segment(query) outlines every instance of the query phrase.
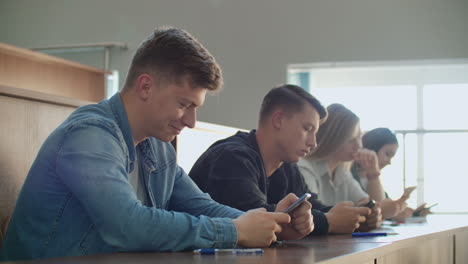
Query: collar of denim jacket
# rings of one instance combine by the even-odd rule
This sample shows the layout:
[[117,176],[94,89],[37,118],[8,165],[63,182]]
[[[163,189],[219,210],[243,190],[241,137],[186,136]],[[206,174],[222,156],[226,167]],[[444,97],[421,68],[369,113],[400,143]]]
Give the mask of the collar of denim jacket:
[[109,103],[115,119],[124,137],[129,153],[129,158],[131,162],[135,161],[136,155],[135,147],[133,141],[132,132],[131,134],[131,129],[125,109],[119,93],[117,93],[109,99]]

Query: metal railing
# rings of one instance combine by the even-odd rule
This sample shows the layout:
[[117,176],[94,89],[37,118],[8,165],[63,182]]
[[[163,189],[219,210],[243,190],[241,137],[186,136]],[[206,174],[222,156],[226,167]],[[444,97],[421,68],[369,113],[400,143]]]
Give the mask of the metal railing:
[[109,71],[110,51],[113,48],[118,48],[124,50],[128,49],[127,43],[117,42],[103,42],[101,43],[84,43],[80,44],[60,45],[53,45],[40,47],[32,48],[32,50],[39,51],[48,51],[48,53],[53,53],[76,52],[83,52],[99,50],[104,50],[104,58],[103,67],[104,71]]

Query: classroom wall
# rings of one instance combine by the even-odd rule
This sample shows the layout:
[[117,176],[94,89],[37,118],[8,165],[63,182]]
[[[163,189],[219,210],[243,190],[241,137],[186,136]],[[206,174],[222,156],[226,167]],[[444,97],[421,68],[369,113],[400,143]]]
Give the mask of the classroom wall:
[[[198,117],[202,121],[249,129],[255,126],[259,104],[265,93],[273,86],[286,81],[286,68],[288,63],[305,63],[339,61],[405,60],[468,58],[468,1],[464,0],[240,0],[98,0],[43,0],[0,0],[0,41],[28,48],[49,45],[117,41],[125,42],[130,46],[127,51],[113,50],[111,61],[111,69],[119,70],[123,80],[132,55],[140,42],[156,25],[172,25],[186,29],[199,38],[218,60],[224,71],[225,89],[218,95],[208,97],[204,107],[200,109]],[[95,66],[102,66],[102,55],[92,54],[73,54],[67,56]]]

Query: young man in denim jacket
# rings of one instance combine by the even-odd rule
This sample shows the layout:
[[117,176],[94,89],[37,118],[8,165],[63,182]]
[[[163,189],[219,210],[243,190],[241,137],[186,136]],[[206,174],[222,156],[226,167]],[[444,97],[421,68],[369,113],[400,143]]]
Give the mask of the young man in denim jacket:
[[[162,28],[157,30],[140,45],[132,61],[124,87],[121,92],[98,104],[85,106],[78,109],[48,137],[41,148],[30,170],[19,197],[7,232],[1,259],[8,260],[71,256],[122,251],[177,251],[198,248],[228,248],[237,246],[254,247],[268,246],[277,239],[298,239],[312,231],[313,225],[309,202],[302,205],[298,211],[299,218],[292,219],[285,213],[269,213],[262,209],[253,210],[246,213],[214,202],[207,194],[202,193],[176,162],[175,151],[169,142],[185,127],[194,127],[196,119],[196,108],[203,104],[207,90],[218,90],[222,83],[221,71],[215,60],[202,45],[185,31],[172,28]],[[293,203],[298,197],[290,195],[280,203],[280,211]]]

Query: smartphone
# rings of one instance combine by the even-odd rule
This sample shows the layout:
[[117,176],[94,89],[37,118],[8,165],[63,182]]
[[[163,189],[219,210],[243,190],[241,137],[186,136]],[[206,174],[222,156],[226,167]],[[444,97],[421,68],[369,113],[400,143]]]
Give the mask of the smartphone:
[[439,204],[438,203],[434,203],[436,204],[433,204],[427,207],[424,208],[426,209],[430,209],[435,206]]
[[426,204],[425,203],[421,205],[416,208],[413,213],[413,216],[420,216],[420,213],[424,210],[428,210],[437,205],[439,204],[437,203],[433,204],[427,207],[426,208]]
[[302,195],[297,201],[292,204],[282,212],[285,213],[289,213],[293,211],[296,208],[303,202],[308,200],[311,196],[311,194],[310,193],[306,193]]
[[413,211],[420,211],[424,210],[429,209],[439,204],[437,203],[435,203],[429,206],[425,206],[428,204],[426,203],[424,203],[420,205]]
[[371,199],[370,198],[369,202],[363,205],[364,207],[373,208],[375,205],[375,201]]

